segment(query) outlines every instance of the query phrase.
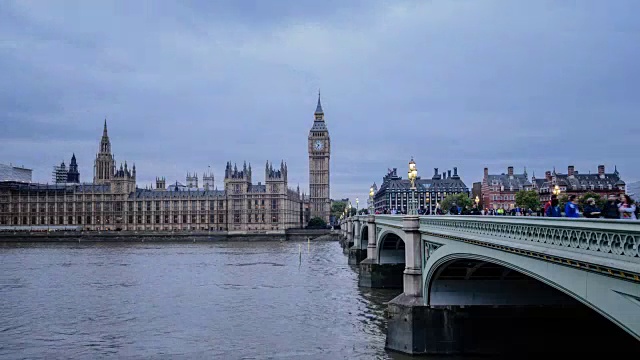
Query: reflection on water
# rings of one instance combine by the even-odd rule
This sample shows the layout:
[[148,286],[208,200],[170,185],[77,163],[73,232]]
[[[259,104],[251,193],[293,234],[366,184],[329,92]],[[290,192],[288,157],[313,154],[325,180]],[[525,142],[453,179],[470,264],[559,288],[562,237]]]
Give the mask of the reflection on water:
[[357,269],[349,266],[337,243],[316,243],[266,242],[230,243],[158,244],[13,245],[0,248],[0,358],[189,358],[260,359],[267,358],[290,359],[404,359],[409,357],[384,351],[385,334],[384,303],[398,294],[399,290],[360,289],[357,285]]

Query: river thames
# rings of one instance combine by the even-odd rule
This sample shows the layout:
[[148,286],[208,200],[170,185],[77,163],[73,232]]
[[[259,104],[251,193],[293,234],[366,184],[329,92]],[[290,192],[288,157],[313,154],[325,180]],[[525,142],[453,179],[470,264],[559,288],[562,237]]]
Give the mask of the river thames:
[[51,245],[37,244],[4,246],[0,248],[0,358],[63,358],[67,359],[128,358],[305,359],[409,359],[405,356],[385,351],[384,304],[402,290],[359,289],[357,285],[357,271],[349,266],[340,246],[334,242],[305,243],[287,242],[220,242],[185,244],[59,244]]

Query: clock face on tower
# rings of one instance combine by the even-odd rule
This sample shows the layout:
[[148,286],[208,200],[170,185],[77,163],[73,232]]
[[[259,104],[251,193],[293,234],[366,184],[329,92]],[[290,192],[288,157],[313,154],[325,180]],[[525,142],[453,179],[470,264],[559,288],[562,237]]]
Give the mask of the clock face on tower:
[[320,140],[316,140],[314,144],[314,148],[317,152],[318,151],[323,149],[323,145],[324,145],[322,141]]

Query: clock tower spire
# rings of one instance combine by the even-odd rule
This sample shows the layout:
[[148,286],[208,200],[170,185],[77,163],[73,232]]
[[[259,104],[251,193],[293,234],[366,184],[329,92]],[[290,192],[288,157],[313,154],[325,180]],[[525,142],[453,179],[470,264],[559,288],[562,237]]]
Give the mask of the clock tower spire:
[[328,224],[330,220],[330,139],[328,129],[325,122],[324,113],[321,102],[320,90],[318,93],[318,99],[316,109],[314,113],[314,121],[308,137],[309,167],[309,183],[310,189],[309,193],[311,218],[318,217],[322,219]]

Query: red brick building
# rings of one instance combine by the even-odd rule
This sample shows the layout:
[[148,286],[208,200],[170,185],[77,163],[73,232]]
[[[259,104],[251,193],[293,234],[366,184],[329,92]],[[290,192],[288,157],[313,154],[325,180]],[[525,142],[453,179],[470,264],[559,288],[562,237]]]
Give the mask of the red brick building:
[[515,195],[518,191],[525,190],[532,190],[533,184],[529,181],[526,169],[520,174],[515,174],[513,166],[509,166],[506,174],[504,173],[498,175],[494,174],[489,174],[488,168],[484,168],[484,175],[482,183],[482,202],[486,209],[512,209],[516,207],[515,202]]
[[555,170],[551,171],[546,171],[544,179],[537,179],[533,175],[532,182],[534,187],[540,195],[540,201],[543,204],[549,201],[556,185],[558,186],[561,195],[575,195],[579,197],[588,192],[596,193],[602,197],[606,197],[610,195],[617,195],[625,193],[626,185],[615,167],[613,173],[605,173],[605,165],[599,165],[597,173],[582,174],[575,170],[573,165],[568,166],[566,174],[557,173]]

